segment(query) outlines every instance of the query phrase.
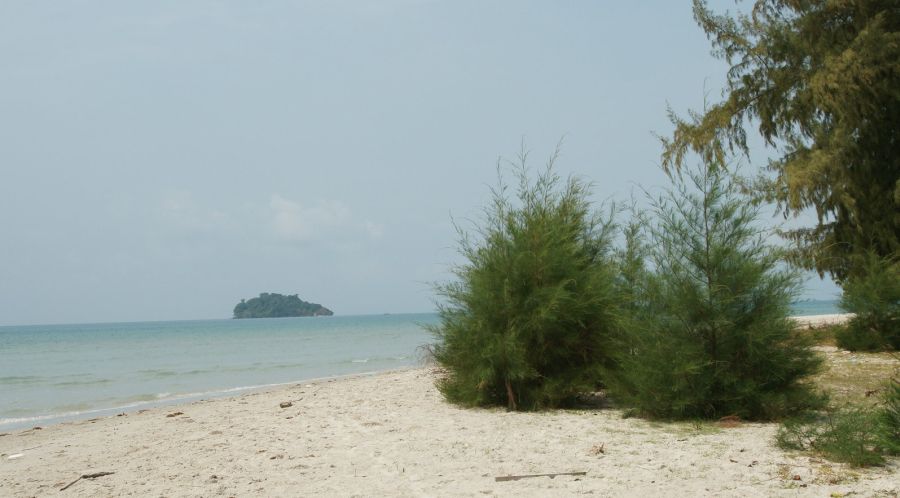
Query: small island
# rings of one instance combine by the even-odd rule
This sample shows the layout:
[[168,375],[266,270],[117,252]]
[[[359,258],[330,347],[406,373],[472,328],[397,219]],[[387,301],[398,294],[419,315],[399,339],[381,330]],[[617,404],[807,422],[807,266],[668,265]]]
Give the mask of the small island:
[[242,299],[235,307],[233,313],[233,318],[237,319],[250,318],[302,317],[315,316],[329,316],[334,315],[332,311],[319,304],[307,302],[299,299],[298,295],[284,295],[276,293],[262,293],[257,297],[246,300]]

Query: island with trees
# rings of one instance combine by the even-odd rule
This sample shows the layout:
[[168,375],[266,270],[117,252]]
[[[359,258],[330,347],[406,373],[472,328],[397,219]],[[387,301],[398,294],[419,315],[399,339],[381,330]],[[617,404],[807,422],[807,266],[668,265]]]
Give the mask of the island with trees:
[[262,293],[257,297],[247,300],[243,299],[235,306],[232,317],[236,319],[249,318],[303,317],[314,316],[330,316],[334,313],[322,305],[301,300],[297,295],[284,295],[276,293]]

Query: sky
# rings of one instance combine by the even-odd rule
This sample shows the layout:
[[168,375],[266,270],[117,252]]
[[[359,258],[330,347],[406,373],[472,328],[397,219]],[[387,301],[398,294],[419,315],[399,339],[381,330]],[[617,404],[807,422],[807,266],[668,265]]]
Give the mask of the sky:
[[[494,184],[498,158],[513,158],[524,142],[537,169],[563,139],[558,171],[594,182],[594,198],[625,200],[640,187],[652,190],[668,184],[659,167],[660,145],[654,133],[669,133],[666,105],[681,113],[702,107],[705,92],[718,99],[727,65],[711,56],[709,42],[692,18],[690,2],[665,0],[634,2],[491,0],[424,0],[162,1],[154,2],[21,0],[0,2],[0,325],[227,318],[238,301],[265,292],[293,293],[343,314],[422,312],[434,310],[433,282],[449,280],[448,266],[459,261],[452,221],[477,220]],[[803,297],[829,299],[839,292],[833,282],[809,279]],[[766,150],[753,154],[749,167],[765,163]],[[736,8],[731,1],[710,2],[718,10]]]

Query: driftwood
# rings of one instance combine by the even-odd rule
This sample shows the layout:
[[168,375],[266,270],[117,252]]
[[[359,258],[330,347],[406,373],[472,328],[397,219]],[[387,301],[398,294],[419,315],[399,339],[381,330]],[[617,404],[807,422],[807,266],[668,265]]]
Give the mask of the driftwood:
[[495,477],[495,482],[508,481],[515,481],[526,478],[548,477],[552,479],[558,476],[585,476],[587,472],[583,471],[578,472],[570,472],[552,473],[542,474],[520,475],[515,475],[499,476]]
[[64,491],[76,483],[83,479],[93,479],[99,477],[110,475],[114,474],[116,472],[99,472],[95,473],[89,474],[84,474],[79,477],[64,487],[59,490]]

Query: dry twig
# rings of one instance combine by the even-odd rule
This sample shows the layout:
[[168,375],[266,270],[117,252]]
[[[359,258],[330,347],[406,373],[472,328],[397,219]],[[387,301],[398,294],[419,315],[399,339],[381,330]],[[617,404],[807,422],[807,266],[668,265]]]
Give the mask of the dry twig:
[[552,479],[558,476],[583,476],[587,474],[584,470],[579,472],[570,472],[552,473],[542,474],[520,475],[515,475],[499,476],[495,477],[495,482],[508,481],[515,481],[526,478],[547,477]]
[[82,475],[64,487],[59,490],[64,491],[79,481],[83,479],[92,479],[108,475],[114,474],[116,472],[96,472],[98,473],[84,474]]

